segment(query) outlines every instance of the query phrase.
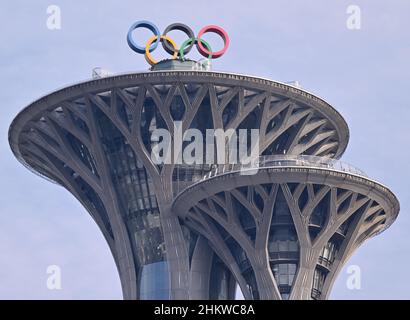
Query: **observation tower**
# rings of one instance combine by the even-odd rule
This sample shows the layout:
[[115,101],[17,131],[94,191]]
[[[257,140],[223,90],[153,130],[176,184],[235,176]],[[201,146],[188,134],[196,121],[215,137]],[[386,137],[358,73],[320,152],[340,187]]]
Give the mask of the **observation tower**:
[[[382,232],[392,224],[399,212],[399,201],[389,189],[352,166],[338,160],[346,149],[349,137],[348,127],[342,116],[324,100],[300,88],[276,81],[232,73],[210,71],[209,60],[223,55],[229,45],[229,36],[218,26],[205,26],[196,36],[188,26],[178,23],[168,26],[162,35],[151,22],[141,21],[131,26],[127,39],[130,46],[135,52],[144,54],[151,67],[150,71],[102,77],[63,88],[33,102],[17,115],[9,129],[9,143],[17,159],[30,170],[65,188],[77,198],[99,226],[110,248],[119,272],[124,299],[234,299],[237,284],[246,299],[327,299],[337,275],[352,253],[366,240]],[[157,129],[170,131],[171,143],[176,141],[176,121],[183,132],[196,128],[205,140],[208,129],[239,131],[255,129],[259,131],[259,148],[257,160],[247,167],[240,163],[156,163],[151,155],[159,143],[151,138]],[[133,30],[141,27],[150,29],[154,35],[143,48],[133,38]],[[224,48],[216,53],[202,37],[208,31],[222,36]],[[174,29],[187,33],[187,40],[179,48],[167,34]],[[173,58],[156,63],[151,54],[161,44]],[[206,59],[203,64],[185,58],[194,46]],[[173,158],[179,157],[173,148]]]

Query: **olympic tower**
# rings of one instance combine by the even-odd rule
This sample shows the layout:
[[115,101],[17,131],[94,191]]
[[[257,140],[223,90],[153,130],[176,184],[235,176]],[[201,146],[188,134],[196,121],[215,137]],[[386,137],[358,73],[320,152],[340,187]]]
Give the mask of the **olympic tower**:
[[[348,127],[341,115],[324,100],[300,88],[280,82],[239,74],[210,71],[209,61],[223,55],[229,45],[229,36],[218,26],[205,26],[196,36],[188,26],[178,23],[168,26],[162,34],[153,23],[140,21],[131,26],[127,39],[129,45],[135,52],[144,54],[152,69],[146,72],[109,76],[84,82],[58,90],[30,104],[14,119],[9,131],[10,146],[18,160],[32,171],[68,190],[80,201],[98,225],[110,248],[117,266],[125,299],[234,299],[237,284],[246,299],[326,299],[337,275],[346,261],[363,242],[388,228],[398,215],[400,203],[388,188],[366,176],[364,172],[338,160],[345,150],[349,137]],[[176,122],[183,133],[192,128],[198,130],[204,141],[210,128],[237,133],[241,130],[259,130],[258,160],[246,166],[241,163],[158,163],[151,157],[159,142],[152,137],[157,130],[170,131],[171,143],[177,141]],[[222,36],[224,48],[217,52],[201,37],[209,31]],[[133,29],[148,28],[154,34],[143,48],[133,38]],[[187,40],[179,47],[167,34],[173,30],[179,30],[187,34]],[[172,57],[157,63],[151,54],[160,44]],[[186,56],[194,46],[207,59],[201,62],[189,60]],[[173,159],[178,158],[178,153],[173,149]]]

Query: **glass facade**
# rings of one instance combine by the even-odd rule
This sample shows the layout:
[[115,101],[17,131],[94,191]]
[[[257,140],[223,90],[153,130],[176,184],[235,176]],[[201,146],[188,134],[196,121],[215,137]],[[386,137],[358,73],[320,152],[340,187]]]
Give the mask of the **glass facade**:
[[271,268],[279,289],[282,299],[288,299],[290,294],[293,283],[297,270],[299,258],[299,244],[292,217],[281,187],[278,190],[274,207],[269,235],[268,249]]
[[126,140],[116,127],[112,123],[99,109],[95,109],[97,119],[99,120],[101,138],[114,183],[123,214],[127,222],[126,224],[134,242],[134,253],[139,266],[141,266],[165,260],[165,246],[161,228],[159,212],[153,184],[140,160],[136,156]]
[[216,255],[214,255],[210,277],[210,288],[209,292],[210,294],[209,298],[212,300],[225,300],[230,299],[230,280],[231,274],[229,270]]
[[99,124],[99,131],[112,178],[113,184],[116,190],[120,205],[132,243],[133,250],[137,267],[137,272],[140,276],[139,282],[139,299],[169,299],[168,284],[168,270],[166,262],[166,250],[160,222],[160,215],[152,181],[143,165],[121,133],[99,109],[95,108],[94,112]]
[[321,298],[322,291],[324,283],[325,282],[327,273],[323,270],[317,267],[314,272],[312,289],[312,293],[311,295],[312,299],[316,300]]
[[295,276],[297,268],[297,263],[283,263],[281,264],[273,264],[272,269],[275,279],[282,297],[282,299],[288,299],[290,294],[291,289]]
[[166,261],[162,261],[142,266],[139,281],[139,295],[140,299],[145,300],[167,300],[170,298],[169,293],[169,282],[168,265]]

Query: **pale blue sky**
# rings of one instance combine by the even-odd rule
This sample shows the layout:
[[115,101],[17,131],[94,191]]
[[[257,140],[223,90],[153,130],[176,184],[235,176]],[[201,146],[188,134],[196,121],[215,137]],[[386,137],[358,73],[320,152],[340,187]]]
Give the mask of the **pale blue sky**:
[[[108,248],[96,225],[76,200],[65,190],[34,175],[17,162],[9,149],[7,138],[8,127],[15,115],[26,105],[37,98],[60,87],[89,78],[93,67],[100,66],[116,73],[148,69],[144,59],[129,49],[125,39],[128,28],[136,20],[151,20],[162,30],[171,22],[184,22],[197,32],[203,25],[218,24],[227,30],[232,41],[227,54],[214,62],[214,69],[256,75],[282,81],[299,80],[302,86],[324,98],[337,108],[349,123],[351,139],[343,159],[357,166],[392,189],[401,201],[401,212],[395,224],[383,234],[364,244],[347,264],[360,265],[362,272],[362,290],[348,290],[346,286],[347,272],[343,270],[335,285],[331,299],[409,299],[410,227],[408,184],[410,180],[409,142],[410,98],[410,0],[379,1],[373,0],[249,1],[247,6],[244,1],[103,1],[4,1],[0,2],[0,105],[0,298],[69,299],[121,299],[121,291],[116,269]],[[46,268],[54,263],[62,267],[62,291],[49,291],[46,286]],[[346,29],[346,7],[351,4],[359,5],[362,12],[362,30],[354,31]],[[51,31],[46,28],[46,8],[52,4],[60,5],[62,14],[62,30]]]

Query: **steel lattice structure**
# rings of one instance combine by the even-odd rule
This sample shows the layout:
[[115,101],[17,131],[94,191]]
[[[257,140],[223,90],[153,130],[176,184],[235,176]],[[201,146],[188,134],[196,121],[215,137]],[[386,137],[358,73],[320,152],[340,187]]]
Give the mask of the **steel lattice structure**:
[[[321,98],[295,87],[270,80],[229,73],[182,70],[160,70],[114,76],[85,82],[61,89],[36,101],[23,110],[12,123],[9,133],[10,145],[17,158],[31,170],[64,187],[78,199],[92,216],[105,236],[118,268],[125,299],[234,299],[236,282],[247,299],[306,299],[327,297],[335,277],[342,265],[360,243],[389,226],[399,213],[398,201],[387,188],[367,178],[360,171],[343,170],[339,163],[331,159],[339,159],[346,148],[349,136],[347,125],[338,112]],[[206,129],[259,129],[261,164],[257,174],[248,176],[240,174],[237,167],[228,167],[157,165],[152,162],[150,155],[153,146],[149,136],[155,128],[163,128],[173,132],[174,121],[181,121],[183,130],[195,127],[205,134]],[[282,286],[281,278],[285,264],[289,281]],[[289,245],[285,251],[278,248],[285,242]],[[332,256],[322,256],[325,251],[332,251]]]
[[[238,168],[221,169],[219,173],[211,173],[205,179],[190,186],[179,195],[174,204],[175,212],[182,212],[187,225],[208,239],[214,249],[234,274],[246,298],[251,299],[298,299],[323,298],[327,297],[336,275],[346,260],[361,243],[389,226],[395,217],[393,213],[398,212],[398,203],[393,194],[385,187],[365,177],[352,173],[351,167],[337,163],[323,164],[313,157],[266,157],[255,175],[243,175]],[[284,267],[288,268],[287,273],[279,274]]]

